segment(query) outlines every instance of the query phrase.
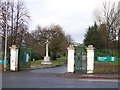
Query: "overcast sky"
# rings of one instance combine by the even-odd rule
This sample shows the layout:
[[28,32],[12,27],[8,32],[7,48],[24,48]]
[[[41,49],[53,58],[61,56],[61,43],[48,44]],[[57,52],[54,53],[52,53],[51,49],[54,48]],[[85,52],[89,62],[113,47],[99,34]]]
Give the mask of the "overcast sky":
[[[42,27],[51,25],[52,24],[60,25],[66,33],[71,35],[74,40],[75,41],[81,43],[82,43],[83,39],[84,39],[84,35],[88,26],[92,26],[90,25],[94,24],[94,14],[95,8],[97,8],[102,4],[103,0],[24,0],[27,8],[31,17],[31,21],[29,27],[30,30],[34,30],[35,29],[37,25],[41,25]],[[117,2],[120,0],[110,0],[113,1]]]

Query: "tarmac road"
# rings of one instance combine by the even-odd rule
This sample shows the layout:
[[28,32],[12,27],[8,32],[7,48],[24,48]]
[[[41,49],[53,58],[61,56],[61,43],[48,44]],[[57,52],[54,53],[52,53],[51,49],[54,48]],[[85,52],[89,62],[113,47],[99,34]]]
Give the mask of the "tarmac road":
[[[52,68],[46,69],[42,69],[27,71],[11,72],[4,72],[2,76],[2,88],[118,88],[118,81],[116,80],[97,79],[93,80],[94,79],[87,79],[73,78],[59,77],[59,74],[61,74],[65,73],[67,69],[66,70],[66,65],[64,65],[64,66]],[[57,73],[57,77],[56,75]]]

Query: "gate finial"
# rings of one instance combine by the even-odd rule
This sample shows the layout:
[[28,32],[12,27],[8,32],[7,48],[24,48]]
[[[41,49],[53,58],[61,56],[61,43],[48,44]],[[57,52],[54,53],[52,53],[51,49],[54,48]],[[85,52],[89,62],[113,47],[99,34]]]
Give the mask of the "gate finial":
[[66,49],[73,50],[74,50],[74,46],[72,45],[68,45],[70,46]]

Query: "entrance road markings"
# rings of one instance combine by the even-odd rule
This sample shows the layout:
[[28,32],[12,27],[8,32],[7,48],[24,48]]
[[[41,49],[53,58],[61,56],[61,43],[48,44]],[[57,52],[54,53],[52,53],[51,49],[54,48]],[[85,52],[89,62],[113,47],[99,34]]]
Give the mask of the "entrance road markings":
[[79,79],[77,80],[84,81],[99,81],[103,82],[101,81],[106,82],[120,82],[120,80],[114,79],[116,80],[112,79]]

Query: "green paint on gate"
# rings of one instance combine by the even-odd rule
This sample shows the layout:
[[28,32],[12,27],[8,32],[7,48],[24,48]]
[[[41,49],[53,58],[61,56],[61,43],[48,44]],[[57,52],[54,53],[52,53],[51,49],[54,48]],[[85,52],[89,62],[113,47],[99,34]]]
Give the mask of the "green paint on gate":
[[75,46],[75,58],[74,56],[75,62],[75,71],[82,71],[86,72],[87,68],[87,64],[85,63],[87,63],[86,58],[86,47],[84,45],[80,44],[80,45]]
[[[18,64],[19,70],[26,70],[30,68],[31,64],[31,48],[23,47],[22,46],[19,50],[19,61],[18,59],[19,63]],[[29,58],[28,62],[26,62],[25,55],[26,52],[29,56]]]

